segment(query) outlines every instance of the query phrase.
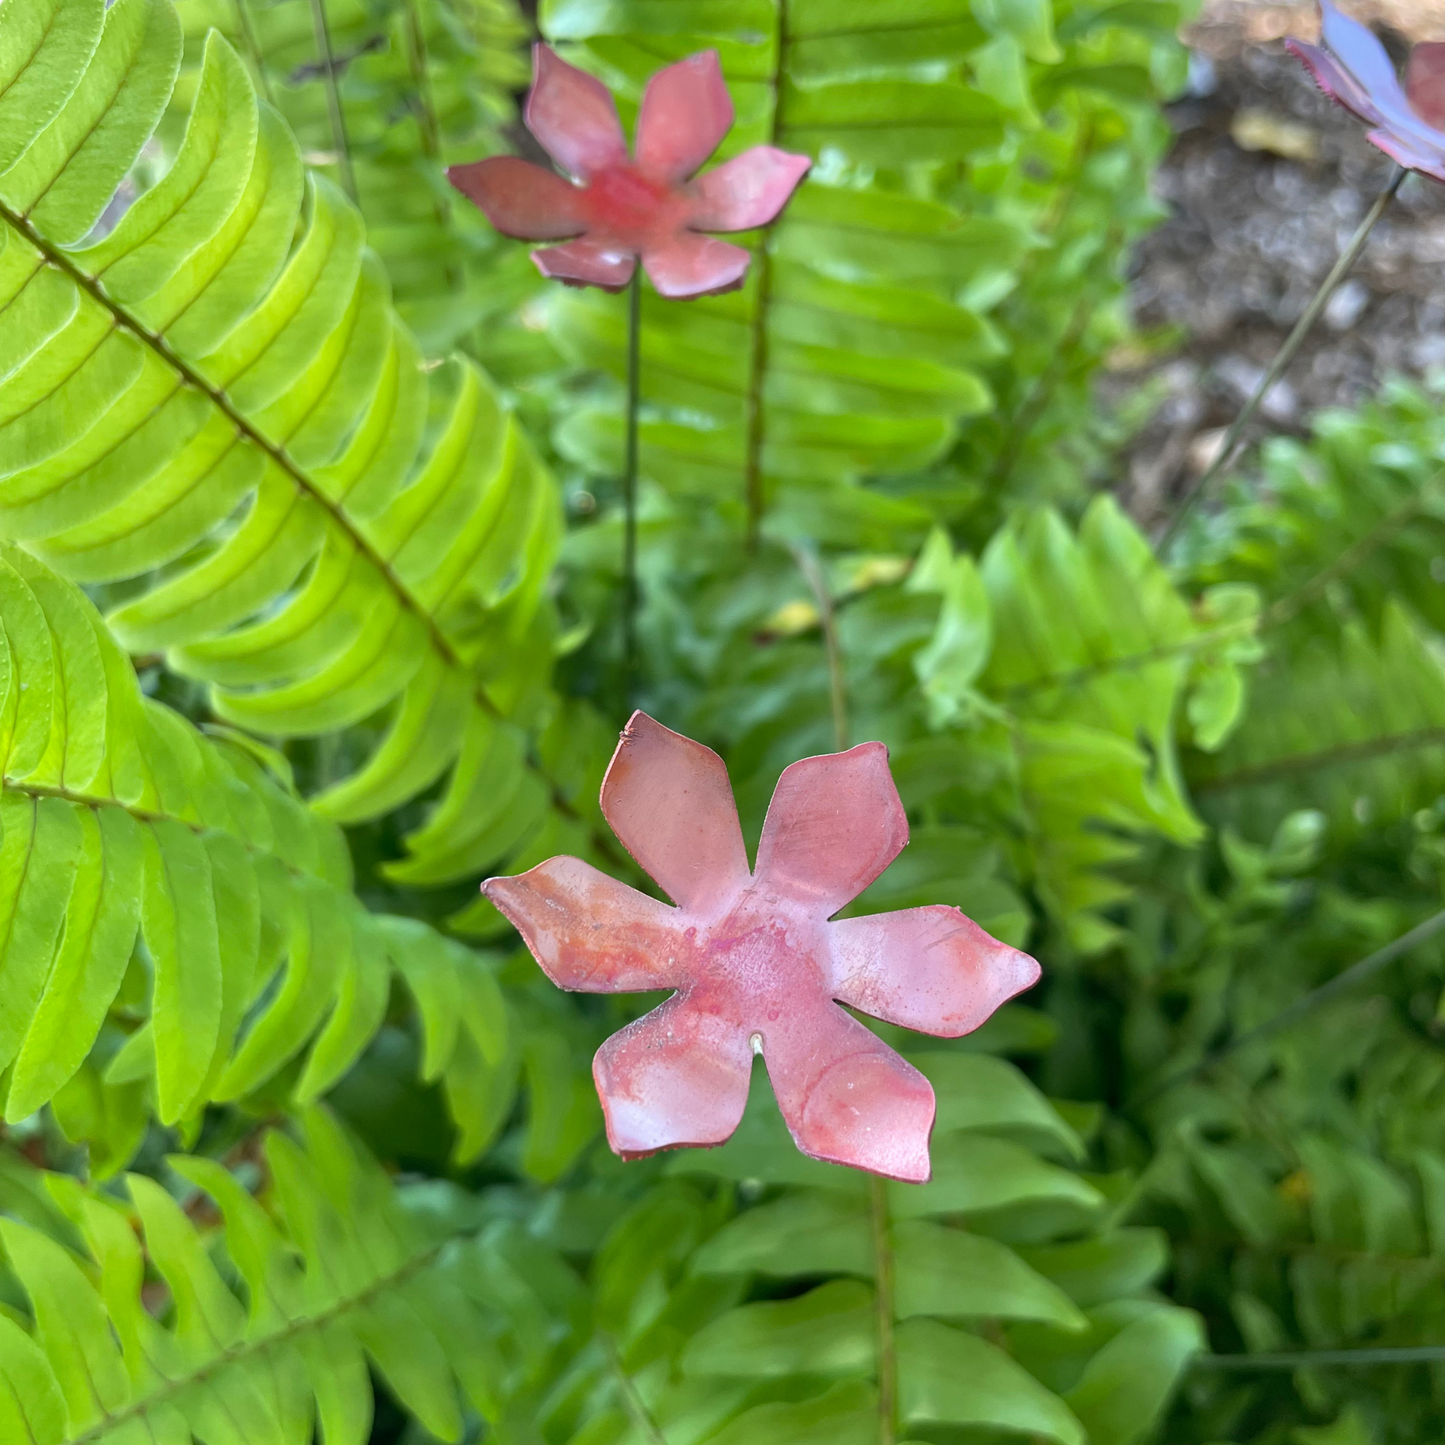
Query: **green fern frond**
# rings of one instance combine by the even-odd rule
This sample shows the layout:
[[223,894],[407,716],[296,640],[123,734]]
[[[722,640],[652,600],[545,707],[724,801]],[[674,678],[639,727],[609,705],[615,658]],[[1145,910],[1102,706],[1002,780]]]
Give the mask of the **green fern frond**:
[[11,543],[0,546],[0,828],[0,1068],[9,1069],[5,1121],[25,1119],[62,1089],[86,1060],[129,971],[141,969],[149,999],[144,1020],[109,1063],[114,1082],[153,1081],[156,1113],[167,1124],[193,1115],[205,1102],[241,1098],[300,1058],[290,1092],[301,1103],[316,1099],[346,1071],[380,1026],[396,971],[420,1002],[426,1046],[425,1077],[443,1077],[469,1158],[485,1146],[505,1110],[516,1066],[501,992],[480,958],[418,923],[369,915],[351,893],[351,865],[340,830],[303,804],[245,748],[205,736],[165,706],[143,696],[129,663],[86,598]]
[[1191,606],[1155,559],[1144,537],[1110,497],[1092,502],[1075,535],[1058,514],[1048,509],[1023,516],[997,533],[977,567],[967,556],[954,558],[940,533],[922,556],[910,586],[944,594],[938,629],[914,664],[937,726],[987,722],[1004,733],[1030,838],[1028,860],[1044,900],[1083,950],[1096,951],[1115,935],[1097,913],[1128,894],[1124,885],[1099,870],[1138,855],[1137,836],[1153,833],[1187,845],[1203,835],[1181,779],[1176,734],[1189,731],[1201,747],[1218,747],[1239,722],[1244,701],[1243,665],[1256,657],[1257,602],[1250,588],[1216,587]]
[[[977,308],[957,299],[959,278],[1014,262],[1030,244],[1028,233],[1006,219],[966,214],[897,187],[858,183],[874,171],[958,161],[1003,139],[1004,108],[954,74],[921,80],[920,63],[954,62],[988,35],[951,4],[835,16],[828,7],[792,4],[683,3],[666,9],[623,1],[600,8],[562,0],[541,9],[543,33],[620,87],[629,120],[645,77],[666,60],[716,45],[740,118],[719,152],[724,158],[758,142],[829,158],[798,191],[783,218],[758,244],[748,285],[736,295],[677,305],[644,297],[641,351],[650,415],[641,425],[642,472],[673,495],[708,498],[756,524],[766,509],[782,531],[847,544],[887,526],[919,529],[926,519],[918,508],[877,495],[851,495],[846,486],[864,476],[918,469],[945,451],[961,417],[987,409],[991,397],[978,368],[1003,350],[1000,338]],[[625,317],[608,299],[581,294],[548,299],[555,341],[575,361],[621,378],[625,365]],[[622,452],[615,405],[570,413],[557,432],[561,450],[586,465],[609,466]]]
[[1195,789],[1209,814],[1253,837],[1267,837],[1287,814],[1301,807],[1319,808],[1331,818],[1337,837],[1347,837],[1361,827],[1394,821],[1434,802],[1445,783],[1445,667],[1438,638],[1400,604],[1388,603],[1378,636],[1362,622],[1350,623],[1336,639],[1307,636],[1292,647],[1281,647],[1257,673],[1257,694],[1245,721],[1221,751],[1190,768]]
[[[8,0],[0,14],[0,159],[0,238],[0,529],[66,575],[86,582],[144,579],[108,619],[125,646],[166,652],[174,668],[209,682],[216,713],[241,726],[275,736],[321,735],[391,709],[387,731],[364,767],[314,800],[325,814],[346,822],[382,814],[454,769],[447,799],[414,843],[405,878],[426,883],[479,873],[538,829],[559,797],[525,760],[529,743],[509,714],[535,715],[552,648],[543,591],[561,531],[557,494],[527,440],[476,366],[458,360],[433,377],[390,307],[386,277],[365,244],[357,213],[328,182],[304,177],[295,144],[271,108],[257,104],[242,63],[219,37],[209,41],[184,141],[168,173],[98,239],[81,244],[148,135],[175,78],[179,22],[164,0],[122,0],[106,12],[97,0]],[[103,165],[90,151],[103,134]]]
[[423,1210],[410,1209],[383,1172],[323,1111],[311,1111],[304,1120],[302,1144],[281,1131],[268,1133],[262,1153],[269,1186],[256,1199],[218,1162],[195,1156],[174,1156],[168,1163],[183,1182],[212,1199],[225,1224],[209,1239],[170,1193],[148,1176],[127,1177],[128,1201],[84,1189],[66,1175],[46,1176],[50,1192],[85,1244],[81,1256],[31,1225],[0,1218],[6,1262],[20,1285],[28,1314],[0,1314],[0,1437],[33,1445],[121,1445],[138,1440],[229,1442],[233,1445],[298,1445],[318,1429],[329,1445],[365,1445],[373,1421],[369,1365],[431,1434],[448,1441],[462,1437],[466,1407],[495,1416],[505,1365],[492,1341],[487,1280],[489,1245]]
[[312,165],[352,191],[365,220],[369,243],[379,254],[395,289],[398,311],[432,355],[461,343],[489,362],[506,360],[498,346],[515,341],[518,331],[493,324],[480,336],[478,331],[542,284],[521,253],[503,261],[497,239],[474,208],[457,203],[444,178],[444,167],[503,149],[500,129],[515,118],[512,96],[526,86],[528,28],[513,0],[388,0],[384,3],[230,0],[185,0],[176,7],[188,42],[181,86],[193,81],[207,34],[215,28],[249,64],[266,100],[277,107]]
[[[679,1152],[666,1167],[670,1179],[641,1198],[608,1234],[593,1263],[594,1319],[611,1346],[576,1351],[561,1388],[537,1404],[535,1417],[546,1437],[581,1442],[686,1438],[710,1445],[945,1438],[974,1431],[1015,1432],[1065,1445],[1125,1445],[1153,1427],[1202,1339],[1196,1316],[1149,1298],[1148,1287],[1168,1261],[1159,1231],[1116,1227],[1104,1198],[1085,1178],[1038,1155],[1078,1159],[1083,1142],[1017,1070],[1000,1059],[931,1050],[910,1055],[935,1084],[940,1104],[931,1184],[889,1184],[799,1155],[766,1088],[755,1087],[739,1131],[721,1149]],[[733,1214],[731,1185],[741,1180],[750,1205]],[[1129,1365],[1149,1356],[1144,1379]]]

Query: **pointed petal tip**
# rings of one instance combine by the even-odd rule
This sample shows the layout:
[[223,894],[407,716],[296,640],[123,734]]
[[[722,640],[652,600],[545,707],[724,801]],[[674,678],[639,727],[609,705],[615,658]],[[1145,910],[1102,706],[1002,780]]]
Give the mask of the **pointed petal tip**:
[[730,902],[752,878],[727,770],[722,758],[706,745],[673,731],[638,709],[625,725],[601,785],[599,800],[604,817],[632,856],[680,907],[709,915]]
[[667,300],[690,300],[723,294],[741,288],[750,265],[751,253],[746,249],[694,232],[684,231],[676,234],[644,256],[643,265],[658,294]]
[[539,241],[579,236],[585,228],[582,191],[555,173],[518,157],[497,156],[474,162],[450,166],[445,173],[449,184],[479,208],[497,231],[515,239]]
[[566,172],[584,181],[597,172],[628,160],[627,146],[612,94],[599,79],[562,59],[551,47],[539,41],[533,47],[534,81],[524,105],[523,118],[527,128],[549,154]]
[[674,185],[693,175],[716,149],[733,124],[735,113],[716,48],[692,54],[656,72],[647,82],[637,117],[636,158],[643,171],[659,180]]
[[696,230],[730,232],[748,230],[767,225],[777,218],[813,164],[809,157],[767,145],[755,146],[705,173],[694,183],[696,197],[691,224]]
[[877,741],[863,743],[845,751],[803,759],[786,767],[773,793],[758,848],[756,874],[769,876],[775,887],[832,915],[871,884],[908,844],[908,821],[889,769],[887,746]]
[[584,236],[577,240],[533,251],[529,255],[542,276],[576,288],[592,286],[614,294],[624,290],[630,281],[636,266],[635,256],[596,244]]
[[605,1041],[594,1056],[593,1077],[603,1111],[609,1147],[623,1159],[639,1159],[663,1150],[721,1145],[734,1133],[743,1116],[751,1075],[752,1053],[737,1029],[726,1020],[691,1008],[678,994]]

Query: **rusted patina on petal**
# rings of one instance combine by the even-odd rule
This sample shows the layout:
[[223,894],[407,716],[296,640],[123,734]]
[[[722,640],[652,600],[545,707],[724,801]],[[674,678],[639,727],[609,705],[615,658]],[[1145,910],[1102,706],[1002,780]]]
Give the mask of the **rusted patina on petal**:
[[1403,86],[1381,41],[1365,26],[1340,12],[1329,0],[1321,0],[1321,45],[1290,39],[1286,47],[1303,61],[1322,90],[1372,128],[1367,139],[1404,167],[1445,182],[1445,44],[1422,45],[1412,54]]
[[448,169],[449,182],[478,206],[501,233],[523,240],[566,240],[566,244],[532,252],[541,273],[571,285],[593,285],[614,292],[629,284],[639,260],[661,296],[685,300],[737,289],[745,278],[751,253],[701,233],[752,229],[774,220],[810,166],[809,158],[757,145],[697,179],[692,179],[732,126],[733,110],[715,50],[698,53],[659,71],[648,82],[640,107],[635,160],[629,153],[612,97],[599,80],[565,62],[544,44],[534,46],[534,83],[524,112],[528,128],[572,181],[516,157],[497,157]]
[[879,742],[795,763],[783,773],[768,812],[755,871],[750,871],[725,766],[714,752],[637,712],[626,727],[602,787],[602,809],[618,836],[677,906],[645,896],[575,858],[555,858],[518,877],[487,880],[482,890],[514,924],[549,977],[564,988],[600,993],[674,988],[673,997],[604,1043],[593,1067],[611,1146],[624,1157],[724,1142],[742,1119],[754,1050],[761,1053],[785,1120],[800,1150],[814,1157],[909,1181],[926,1181],[935,1102],[928,1080],[839,1005],[926,1033],[957,1037],[979,1026],[1003,1001],[1037,982],[1038,966],[1030,957],[997,941],[953,908],[935,906],[836,922],[832,916],[883,871],[907,842],[907,821]]

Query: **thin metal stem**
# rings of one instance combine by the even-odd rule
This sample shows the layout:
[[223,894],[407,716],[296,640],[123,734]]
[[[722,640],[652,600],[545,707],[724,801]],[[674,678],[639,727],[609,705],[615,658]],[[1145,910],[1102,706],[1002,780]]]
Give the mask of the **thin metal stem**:
[[791,549],[798,566],[813,593],[819,612],[829,676],[830,706],[836,750],[841,751],[848,749],[850,732],[844,664],[836,626],[836,608],[820,559],[810,546],[798,545]]
[[894,1333],[894,1264],[889,1229],[886,1182],[876,1175],[870,1178],[870,1206],[875,1263],[879,1437],[879,1445],[895,1445],[897,1405],[897,1366]]
[[[773,284],[770,225],[761,235],[756,253],[757,288],[752,317],[748,383],[745,400],[746,431],[744,461],[744,498],[746,510],[746,546],[749,553],[756,553],[760,544],[766,501],[763,461],[765,434],[765,386],[769,360],[768,323]],[[784,138],[784,77],[790,46],[788,0],[776,0],[775,65],[773,80],[773,112],[768,140],[777,147]]]
[[325,72],[326,89],[331,128],[343,185],[352,202],[357,202],[358,198],[341,100],[324,0],[310,0],[316,47]]
[[630,705],[637,678],[638,656],[636,625],[639,596],[637,572],[637,520],[638,422],[640,388],[641,269],[640,265],[634,271],[628,294],[627,381],[625,457],[622,482],[624,521],[622,621],[625,687]]
[[1271,390],[1292,361],[1338,287],[1352,269],[1363,251],[1374,228],[1392,202],[1408,172],[1397,165],[1394,173],[1273,361],[1253,393],[1229,429],[1214,460],[1186,492],[1158,538],[1156,551],[1162,553],[1175,538],[1197,503],[1214,481],[1233,461],[1242,434]]
[[1170,1076],[1142,1093],[1133,1103],[1135,1107],[1148,1102],[1177,1086],[1212,1068],[1231,1054],[1290,1025],[1322,1003],[1339,995],[1435,935],[1445,928],[1445,910],[1441,910],[1399,937],[1349,967],[1322,985],[1310,991],[1271,1018],[1231,1040],[1193,1065]]
[[1229,1355],[1199,1355],[1192,1361],[1196,1368],[1231,1370],[1288,1370],[1318,1366],[1366,1366],[1386,1364],[1445,1361],[1445,1346],[1419,1346],[1350,1350],[1333,1350]]
[[241,37],[255,69],[259,85],[267,103],[274,105],[275,101],[268,72],[262,51],[252,25],[246,0],[235,0],[235,5]]

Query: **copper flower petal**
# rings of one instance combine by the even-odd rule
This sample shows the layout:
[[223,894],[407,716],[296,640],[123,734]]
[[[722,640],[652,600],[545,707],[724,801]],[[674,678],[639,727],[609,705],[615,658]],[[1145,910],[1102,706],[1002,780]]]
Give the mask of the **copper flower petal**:
[[1411,102],[1397,76],[1387,51],[1377,37],[1365,26],[1340,12],[1327,0],[1320,0],[1323,44],[1318,47],[1291,39],[1286,46],[1303,61],[1323,90],[1373,128],[1367,139],[1403,165],[1445,179],[1445,133],[1435,128]]
[[788,1027],[768,1030],[763,1039],[763,1055],[781,1112],[799,1149],[813,1157],[911,1182],[927,1182],[931,1175],[928,1145],[936,1109],[934,1093],[926,1077],[835,1004],[828,1004]]
[[537,43],[533,50],[535,80],[525,105],[524,120],[529,131],[561,167],[576,178],[585,181],[598,171],[628,162],[627,144],[611,93],[601,81],[562,60],[545,44]]
[[508,236],[531,241],[554,240],[581,235],[587,226],[583,193],[557,174],[515,157],[502,156],[448,168],[446,174],[451,185],[481,208],[494,228]]
[[661,246],[649,249],[643,256],[644,269],[660,296],[671,299],[685,299],[718,294],[736,289],[743,283],[751,258],[749,250],[694,232],[682,231],[668,238]]
[[756,873],[769,888],[803,902],[826,918],[869,885],[899,853],[909,839],[906,816],[889,771],[885,746],[871,741],[841,753],[808,758],[790,765],[782,774],[771,800],[759,845]]
[[729,1020],[692,1006],[678,995],[608,1039],[594,1057],[593,1075],[605,1116],[609,1144],[622,1158],[635,1157],[667,1148],[718,1145],[733,1133],[744,1114],[753,1055],[746,1035]]
[[1445,132],[1445,42],[1419,43],[1410,55],[1406,75],[1406,93],[1412,107],[1419,116],[1435,129]]
[[934,905],[834,922],[829,927],[834,964],[834,997],[870,1016],[935,1036],[959,1037],[981,1026],[1006,1000],[1036,984],[1041,972],[1033,958],[996,940],[956,908]]
[[561,855],[516,877],[488,879],[483,885],[484,894],[515,927],[548,977],[562,989],[587,992],[635,992],[674,987],[685,981],[684,958],[676,911],[603,873],[582,860]]
[[698,170],[712,154],[733,123],[734,108],[722,75],[717,50],[707,50],[690,56],[655,73],[646,84],[638,115],[635,147],[637,163],[645,174],[670,184],[681,182]]
[[635,859],[681,908],[709,916],[734,899],[751,878],[734,798],[723,761],[712,749],[670,730],[638,710],[630,718],[602,783],[601,806],[607,821]]
[[611,245],[585,236],[580,239],[530,253],[533,261],[544,276],[575,285],[595,285],[604,290],[619,291],[626,287],[635,269],[636,257]]
[[1354,76],[1321,47],[1293,39],[1288,39],[1285,47],[1303,62],[1322,91],[1371,126],[1383,125],[1385,118],[1383,114],[1374,104],[1369,94]]
[[812,164],[808,157],[763,145],[751,148],[700,177],[694,187],[697,197],[690,223],[696,230],[731,232],[765,226],[778,215]]

